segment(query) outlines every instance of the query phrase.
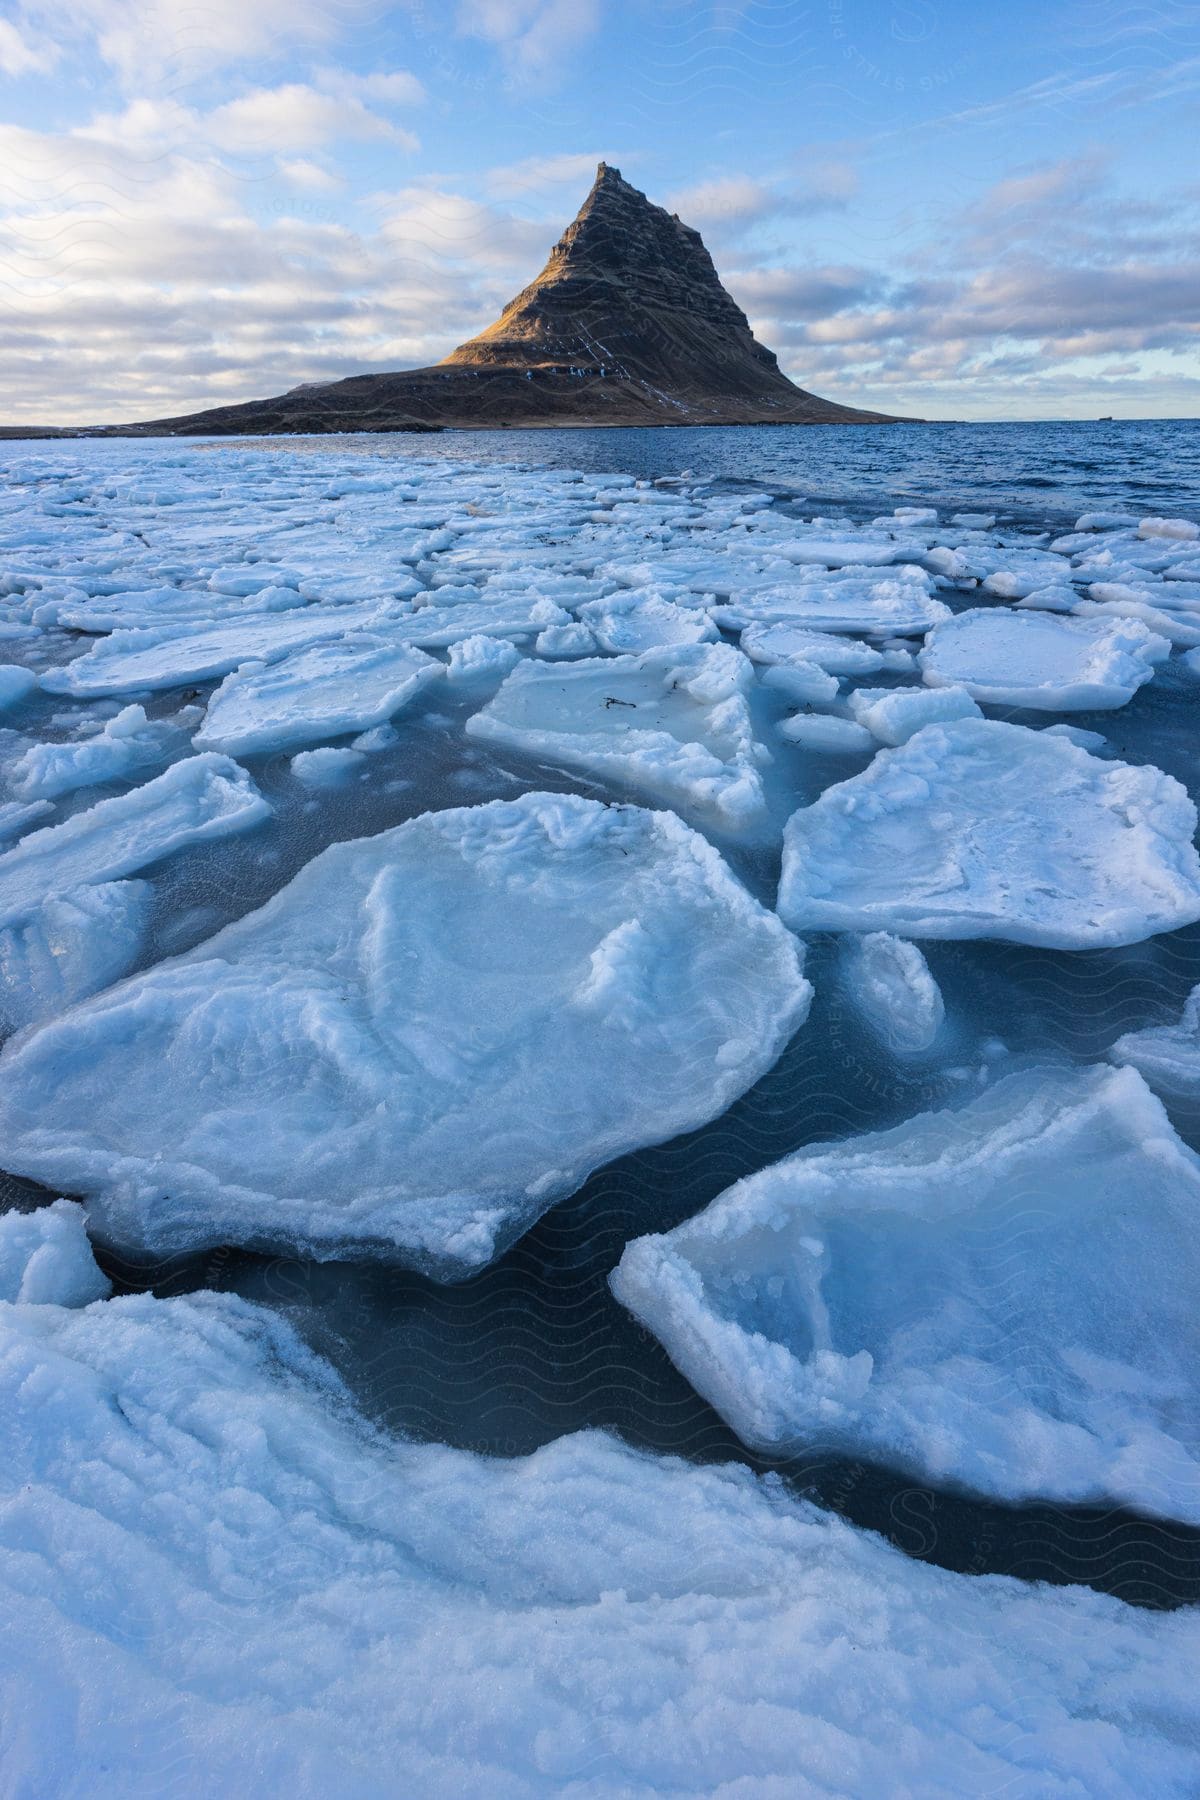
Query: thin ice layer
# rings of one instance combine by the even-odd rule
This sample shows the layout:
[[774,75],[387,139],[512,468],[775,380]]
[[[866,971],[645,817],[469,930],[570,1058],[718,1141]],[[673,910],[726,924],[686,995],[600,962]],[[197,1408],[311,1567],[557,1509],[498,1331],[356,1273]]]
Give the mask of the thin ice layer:
[[990,938],[1069,949],[1133,943],[1200,919],[1200,860],[1192,843],[1197,811],[1180,783],[1156,768],[1100,760],[1062,736],[995,721],[967,720],[925,727],[900,748],[881,750],[865,771],[823,792],[813,805],[794,814],[786,827],[779,913],[794,929],[887,930],[919,938]]
[[1133,1070],[1042,1068],[1013,1074],[957,1111],[923,1114],[892,1130],[806,1149],[733,1187],[677,1230],[630,1244],[611,1280],[616,1296],[660,1338],[674,1362],[747,1443],[763,1449],[843,1454],[883,1461],[923,1480],[956,1482],[1005,1499],[1110,1500],[1200,1525],[1200,1321],[1193,1301],[1200,1276],[1200,1160],[1175,1135],[1160,1104]]
[[0,1062],[0,1132],[9,1169],[90,1198],[93,1223],[107,1240],[157,1253],[227,1243],[299,1250],[320,1257],[368,1253],[399,1258],[456,1277],[480,1266],[598,1165],[635,1146],[665,1140],[718,1114],[769,1067],[808,1009],[798,944],[735,880],[716,852],[672,815],[535,792],[510,802],[424,815],[379,836],[328,848],[266,905],[186,955],[133,978],[12,1047]]
[[30,833],[0,856],[0,927],[29,915],[49,896],[86,884],[117,880],[186,847],[252,828],[270,815],[271,809],[245,770],[225,756],[211,752],[184,759],[151,781],[127,793],[104,800],[58,824]]
[[205,718],[195,740],[196,746],[244,755],[284,750],[363,730],[385,722],[443,673],[441,664],[421,651],[375,634],[362,633],[296,650],[275,664],[245,664],[226,677],[209,702]]
[[282,1320],[226,1294],[165,1300],[134,1295],[86,1311],[0,1307],[0,1485],[5,1517],[0,1666],[7,1715],[6,1780],[19,1793],[208,1800],[216,1793],[433,1800],[738,1795],[843,1800],[908,1791],[930,1800],[976,1795],[1185,1799],[1200,1789],[1200,1615],[1144,1611],[1089,1591],[954,1574],[917,1560],[733,1465],[706,1467],[642,1455],[598,1432],[562,1438],[519,1460],[381,1439],[349,1412],[333,1378]]
[[513,670],[488,706],[467,721],[468,736],[632,787],[681,809],[728,827],[743,827],[763,814],[764,800],[759,767],[767,759],[754,737],[746,695],[755,678],[750,662],[729,645],[677,645],[631,657],[589,659],[568,665],[523,664]]
[[1066,618],[1044,611],[1015,612],[999,608],[979,608],[961,613],[933,629],[918,657],[925,682],[938,687],[960,686],[985,703],[1055,711],[1115,709],[1127,703],[1140,686],[1152,678],[1155,665],[1170,655],[1170,643],[1137,618]]

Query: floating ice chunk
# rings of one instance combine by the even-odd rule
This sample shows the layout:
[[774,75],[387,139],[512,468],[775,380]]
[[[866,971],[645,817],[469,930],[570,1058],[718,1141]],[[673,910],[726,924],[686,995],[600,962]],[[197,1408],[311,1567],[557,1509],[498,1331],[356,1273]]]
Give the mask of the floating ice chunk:
[[711,609],[713,619],[722,626],[738,630],[759,623],[789,623],[824,632],[892,636],[918,635],[951,616],[948,606],[931,597],[923,580],[913,578],[922,573],[913,569],[893,578],[867,577],[860,581],[809,581],[757,592]]
[[0,712],[7,710],[28,697],[38,686],[38,677],[28,669],[18,664],[0,664]]
[[136,690],[160,690],[221,677],[247,661],[273,662],[293,650],[325,640],[342,638],[356,629],[398,627],[402,609],[375,603],[353,607],[312,606],[277,614],[256,615],[188,631],[172,629],[117,631],[71,663],[47,671],[41,683],[48,692],[83,696],[108,696]]
[[672,815],[535,792],[510,802],[424,815],[379,836],[327,849],[263,908],[182,957],[149,970],[10,1047],[0,1066],[0,1128],[6,1166],[92,1198],[91,1217],[102,1237],[157,1253],[231,1242],[322,1256],[377,1254],[458,1277],[483,1264],[597,1165],[635,1146],[665,1140],[718,1114],[770,1067],[809,1006],[796,940],[735,881],[716,852]]
[[849,939],[842,952],[842,975],[855,1005],[868,1025],[895,1055],[922,1055],[930,1049],[944,1020],[944,1006],[941,993],[918,946],[883,931]]
[[995,721],[969,719],[924,728],[900,748],[880,751],[866,770],[822,793],[814,804],[794,814],[786,827],[778,910],[793,929],[890,930],[920,938],[989,938],[1069,949],[1133,943],[1200,919],[1200,862],[1192,843],[1197,811],[1180,783],[1156,768],[1099,760],[1059,736]]
[[746,1442],[759,1449],[876,1458],[924,1480],[957,1482],[1007,1500],[1116,1501],[1200,1525],[1200,1333],[1193,1298],[1200,1271],[1200,1161],[1175,1135],[1160,1104],[1132,1070],[1042,1068],[1005,1077],[958,1111],[923,1114],[890,1131],[809,1148],[741,1182],[676,1231],[630,1244],[611,1280],[617,1298],[660,1337],[672,1359]]
[[1017,608],[1024,610],[1069,614],[1073,611],[1080,597],[1073,587],[1066,585],[1053,585],[1037,588],[1016,601]]
[[1044,735],[1061,737],[1082,749],[1094,753],[1104,753],[1107,749],[1107,740],[1103,734],[1091,731],[1062,722],[1044,728]]
[[521,659],[521,653],[513,643],[506,639],[477,634],[450,645],[446,674],[449,681],[455,684],[465,684],[491,680],[500,681]]
[[23,921],[0,930],[0,1024],[9,1032],[56,1015],[126,975],[143,949],[151,895],[148,882],[127,880],[81,887],[65,893],[52,895]]
[[980,710],[964,687],[947,686],[940,688],[866,688],[854,690],[847,699],[854,719],[882,743],[894,746],[904,743],[926,725],[971,717],[981,718]]
[[779,723],[778,731],[787,741],[821,753],[832,754],[860,754],[875,750],[876,741],[869,730],[849,719],[833,716],[800,714]]
[[1075,523],[1075,532],[1092,532],[1114,530],[1136,526],[1139,522],[1134,515],[1112,511],[1097,511],[1080,516]]
[[1200,1094],[1200,984],[1190,992],[1179,1021],[1126,1034],[1116,1041],[1108,1053],[1115,1063],[1133,1065],[1154,1090],[1171,1097],[1193,1098]]
[[423,652],[376,634],[356,633],[339,640],[308,645],[269,665],[248,662],[226,677],[210,700],[203,724],[194,741],[198,747],[220,749],[237,756],[286,750],[384,723],[443,673],[441,664]]
[[94,736],[78,742],[34,744],[14,765],[9,778],[12,791],[22,800],[49,799],[83,787],[117,781],[130,781],[162,765],[187,742],[180,730],[170,721],[149,721],[141,705],[129,705],[120,711]]
[[251,828],[270,815],[271,809],[244,769],[223,755],[209,752],[182,760],[148,783],[125,794],[103,800],[61,823],[32,833],[0,855],[0,927],[26,917],[49,896],[86,884],[109,882],[132,873],[184,847],[213,840]]
[[1023,613],[987,608],[967,611],[933,629],[918,657],[925,681],[934,686],[958,685],[986,703],[1055,711],[1112,709],[1124,705],[1141,685],[1153,677],[1154,665],[1170,655],[1170,644],[1139,621],[1064,619],[1041,613]]
[[526,596],[504,593],[500,599],[472,604],[422,606],[395,628],[405,641],[426,649],[447,649],[453,644],[476,634],[520,641],[537,637],[544,629],[570,623],[570,615],[552,601],[536,595]]
[[990,530],[996,523],[996,516],[992,514],[964,512],[960,512],[951,516],[950,523],[961,528],[971,530]]
[[725,643],[666,647],[634,657],[586,660],[556,667],[528,661],[515,669],[486,708],[467,721],[467,735],[633,787],[728,826],[743,826],[765,810],[759,765],[765,756],[753,735],[746,695],[755,677],[750,662]]
[[547,660],[570,659],[594,655],[598,647],[594,634],[586,625],[574,624],[547,627],[539,633],[534,645],[535,654]]
[[899,522],[909,525],[937,524],[938,519],[938,510],[931,507],[907,506],[894,509],[892,518]]
[[78,1204],[61,1198],[32,1212],[9,1211],[0,1216],[0,1301],[30,1305],[50,1305],[77,1308],[108,1297],[112,1286],[96,1264],[86,1233],[83,1210]]
[[10,801],[0,803],[0,843],[23,832],[33,822],[50,814],[55,809],[49,801],[40,801],[26,804]]
[[1125,618],[1142,622],[1154,634],[1177,646],[1200,647],[1200,618],[1167,610],[1165,605],[1153,605],[1140,599],[1096,601],[1090,598],[1078,602],[1074,609],[1075,616],[1082,619]]
[[1200,1657],[1198,1610],[1149,1611],[1085,1589],[953,1573],[917,1559],[729,1463],[711,1467],[638,1453],[601,1432],[562,1437],[526,1458],[480,1457],[439,1445],[386,1440],[350,1414],[336,1379],[281,1318],[223,1293],[164,1300],[139,1294],[79,1313],[13,1306],[0,1313],[0,1489],[8,1525],[0,1602],[6,1625],[6,1683],[22,1718],[6,1745],[5,1779],[15,1794],[206,1796],[254,1792],[378,1800],[401,1789],[430,1800],[713,1794],[861,1797],[868,1794],[1156,1797],[1181,1800],[1200,1789],[1195,1668]]
[[1140,520],[1137,530],[1139,538],[1159,538],[1189,541],[1200,538],[1200,525],[1193,521],[1179,518],[1150,517]]
[[291,758],[291,772],[305,785],[317,787],[338,787],[359,773],[364,766],[365,756],[363,752],[350,747],[323,747],[298,753]]
[[885,668],[886,658],[881,650],[855,639],[812,629],[786,621],[751,624],[741,634],[740,647],[754,662],[772,664],[814,664],[834,674],[872,674]]
[[828,703],[837,696],[840,686],[838,678],[816,665],[793,660],[786,664],[779,664],[766,668],[760,678],[763,686],[779,692],[795,704]]
[[818,566],[834,569],[845,566],[871,567],[913,562],[923,554],[924,547],[919,544],[888,539],[874,541],[864,536],[855,536],[843,539],[834,539],[815,537],[794,539],[772,545],[772,554],[794,563]]
[[677,644],[710,642],[718,638],[716,627],[705,611],[681,606],[652,591],[648,593],[633,589],[589,602],[579,608],[579,618],[592,632],[600,647],[608,652],[637,654],[645,650]]

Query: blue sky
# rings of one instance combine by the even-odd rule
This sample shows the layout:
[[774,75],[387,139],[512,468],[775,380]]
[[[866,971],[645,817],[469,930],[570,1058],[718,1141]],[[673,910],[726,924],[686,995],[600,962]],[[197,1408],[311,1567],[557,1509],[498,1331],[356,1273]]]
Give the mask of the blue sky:
[[534,273],[585,194],[600,156],[702,231],[727,285],[800,384],[852,404],[943,417],[1200,416],[1200,3],[935,4],[932,0],[728,0],[406,0],[0,0],[0,350],[6,370],[0,420],[122,420],[277,392],[302,381],[428,363],[483,326]]

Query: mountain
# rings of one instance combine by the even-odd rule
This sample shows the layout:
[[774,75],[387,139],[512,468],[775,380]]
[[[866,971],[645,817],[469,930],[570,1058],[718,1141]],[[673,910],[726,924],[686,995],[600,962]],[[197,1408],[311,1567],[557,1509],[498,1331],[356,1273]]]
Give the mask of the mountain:
[[602,161],[585,204],[554,247],[540,275],[509,304],[494,323],[433,367],[305,385],[279,397],[151,423],[134,429],[188,433],[322,432],[452,427],[891,422],[886,416],[825,401],[796,386],[779,370],[775,354],[756,341],[745,315],[726,291],[698,232],[655,204]]

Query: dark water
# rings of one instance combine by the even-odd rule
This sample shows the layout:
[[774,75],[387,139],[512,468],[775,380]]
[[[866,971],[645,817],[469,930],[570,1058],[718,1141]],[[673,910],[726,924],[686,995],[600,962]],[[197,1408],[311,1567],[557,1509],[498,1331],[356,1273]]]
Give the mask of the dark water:
[[1122,510],[1139,517],[1181,510],[1193,516],[1200,501],[1200,420],[1151,420],[925,424],[867,427],[638,428],[593,430],[508,430],[307,440],[314,448],[364,451],[626,473],[649,479],[682,474],[773,485],[856,517],[909,503],[996,513],[1000,519],[1060,526],[1088,510]]
[[[461,1286],[443,1287],[399,1268],[260,1258],[225,1249],[167,1268],[106,1262],[117,1283],[171,1294],[209,1285],[278,1307],[338,1368],[365,1411],[397,1432],[512,1456],[580,1427],[607,1426],[639,1446],[694,1458],[779,1466],[751,1457],[609,1293],[606,1278],[629,1238],[693,1215],[736,1179],[804,1144],[885,1126],[948,1098],[954,1082],[944,1065],[901,1067],[883,1056],[839,995],[829,941],[811,940],[809,967],[818,995],[808,1022],[775,1068],[722,1118],[678,1141],[626,1157],[599,1172],[490,1268]],[[282,453],[368,452],[625,472],[643,477],[695,475],[765,484],[857,517],[917,501],[1056,528],[1088,509],[1195,513],[1200,496],[1200,429],[1194,421],[1150,423],[793,429],[506,432],[286,442]],[[1200,1532],[1107,1508],[1003,1507],[814,1451],[782,1468],[797,1490],[888,1536],[906,1552],[956,1569],[1091,1584],[1147,1606],[1200,1599]],[[160,925],[153,958],[182,949],[263,900],[328,842],[378,831],[428,808],[510,796],[530,786],[590,790],[587,783],[468,747],[443,708],[403,715],[397,747],[372,760],[371,782],[317,802],[290,777],[285,758],[246,760],[278,811],[264,832],[175,858],[158,875]],[[1069,954],[978,942],[927,946],[955,1034],[951,1061],[976,1064],[987,1039],[1001,1038],[1010,1051],[1094,1061],[1121,1032],[1176,1014],[1200,972],[1200,926],[1123,950]],[[1073,715],[1073,722],[1104,732],[1117,754],[1157,763],[1200,792],[1193,698],[1183,679],[1159,678],[1117,714]],[[746,883],[771,903],[778,850],[726,849]],[[1177,1128],[1200,1150],[1200,1118],[1176,1117]],[[104,455],[108,446],[69,444],[52,453]],[[820,785],[854,772],[844,759],[825,770]],[[33,1192],[11,1183],[10,1197],[30,1202]]]

